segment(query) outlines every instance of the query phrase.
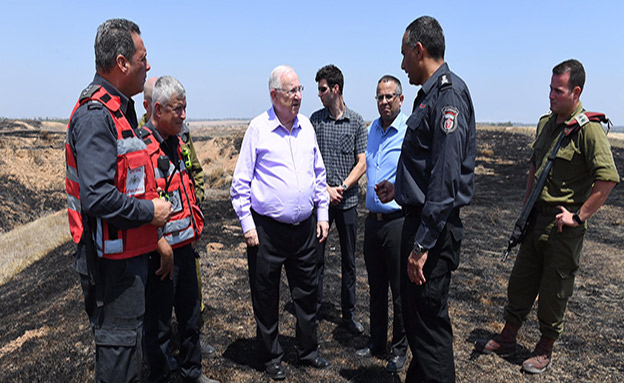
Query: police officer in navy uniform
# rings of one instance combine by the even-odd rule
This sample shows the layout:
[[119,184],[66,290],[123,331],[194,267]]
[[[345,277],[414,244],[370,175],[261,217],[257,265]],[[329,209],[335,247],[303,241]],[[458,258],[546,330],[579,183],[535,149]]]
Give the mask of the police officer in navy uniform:
[[401,293],[404,323],[413,357],[406,376],[406,382],[455,382],[452,328],[448,312],[448,292],[452,271],[458,267],[461,240],[465,234],[458,210],[470,202],[473,194],[476,136],[474,109],[468,89],[462,79],[452,72],[444,61],[445,44],[442,28],[433,17],[423,16],[413,21],[407,28],[402,41],[402,67],[407,73],[411,84],[422,86],[415,101],[412,114],[407,121],[407,129],[397,169],[396,186],[386,181],[379,184],[377,194],[382,202],[394,199],[401,205],[406,215],[402,232],[401,261]]

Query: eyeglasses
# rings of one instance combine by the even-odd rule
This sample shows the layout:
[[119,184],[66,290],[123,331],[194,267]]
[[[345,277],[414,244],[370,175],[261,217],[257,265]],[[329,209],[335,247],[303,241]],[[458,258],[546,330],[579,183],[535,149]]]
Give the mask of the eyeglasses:
[[303,85],[299,85],[289,90],[279,88],[275,88],[276,91],[279,91],[285,93],[288,97],[292,97],[297,93],[299,92],[300,93],[304,90],[304,86]]
[[384,94],[375,96],[375,99],[379,102],[383,102],[384,100],[384,99],[389,102],[393,100],[398,94],[394,93],[392,94]]
[[324,86],[318,88],[319,93],[323,93],[327,91],[328,89],[328,87]]

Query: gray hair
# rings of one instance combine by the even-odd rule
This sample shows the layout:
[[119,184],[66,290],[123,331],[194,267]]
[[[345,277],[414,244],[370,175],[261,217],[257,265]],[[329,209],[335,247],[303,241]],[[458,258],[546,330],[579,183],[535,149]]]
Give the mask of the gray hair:
[[400,80],[394,76],[390,75],[384,75],[383,78],[382,76],[378,82],[379,85],[382,82],[394,82],[396,85],[396,94],[398,95],[402,95],[402,88]]
[[140,35],[140,30],[137,24],[126,19],[111,19],[104,22],[98,27],[94,45],[96,69],[97,73],[107,73],[115,66],[117,56],[121,55],[130,60],[136,51],[136,48],[132,36],[133,33]]
[[152,110],[154,110],[157,102],[164,106],[168,104],[174,94],[179,98],[186,98],[185,90],[181,83],[178,80],[171,76],[161,76],[156,82],[154,86],[152,97]]
[[281,79],[282,76],[287,73],[294,72],[294,70],[292,67],[285,65],[280,65],[273,69],[270,76],[269,83],[269,90],[276,89],[281,89],[282,86]]

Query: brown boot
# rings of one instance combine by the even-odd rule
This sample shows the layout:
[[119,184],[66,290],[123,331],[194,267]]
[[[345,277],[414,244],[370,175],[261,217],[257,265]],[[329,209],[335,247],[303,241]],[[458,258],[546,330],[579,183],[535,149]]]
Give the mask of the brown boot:
[[515,354],[517,345],[516,338],[520,326],[507,321],[504,327],[500,334],[491,339],[478,339],[475,344],[475,349],[480,352],[488,354],[492,352],[504,357]]
[[526,372],[534,374],[538,374],[542,373],[551,365],[552,359],[552,350],[555,339],[542,336],[536,346],[535,349],[529,358],[523,362],[522,369]]

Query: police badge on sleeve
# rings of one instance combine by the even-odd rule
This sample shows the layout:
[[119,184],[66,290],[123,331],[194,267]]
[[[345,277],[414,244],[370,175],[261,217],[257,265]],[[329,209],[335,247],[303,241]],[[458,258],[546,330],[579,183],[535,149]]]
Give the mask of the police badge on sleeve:
[[450,106],[445,106],[442,110],[442,119],[441,126],[442,130],[445,134],[449,134],[457,130],[457,122],[459,111],[457,108]]

